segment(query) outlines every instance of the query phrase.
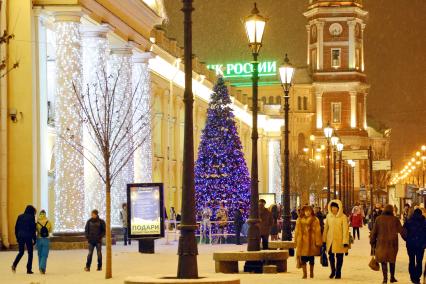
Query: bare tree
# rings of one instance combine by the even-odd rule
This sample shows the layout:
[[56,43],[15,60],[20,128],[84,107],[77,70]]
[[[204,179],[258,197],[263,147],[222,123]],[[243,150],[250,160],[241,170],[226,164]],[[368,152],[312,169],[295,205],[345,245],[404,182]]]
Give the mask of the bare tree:
[[62,138],[67,143],[87,160],[94,168],[105,185],[106,200],[106,279],[112,278],[111,231],[111,188],[122,170],[133,158],[135,151],[142,146],[151,134],[151,119],[150,110],[151,106],[144,102],[145,98],[138,94],[139,81],[133,91],[119,88],[120,70],[114,75],[107,75],[105,71],[97,75],[97,82],[87,86],[82,92],[75,84],[73,88],[77,103],[75,107],[82,124],[87,130],[88,135],[95,149],[89,148],[79,139],[74,139],[77,133],[81,133],[81,130],[73,129],[68,129]]
[[[8,65],[8,58],[1,58],[0,65],[0,78],[4,77],[10,72],[14,69],[18,68],[19,66],[19,61],[17,60],[11,65],[12,66]],[[4,45],[8,45],[11,40],[15,38],[13,33],[9,34],[8,30],[4,30],[2,35],[0,37],[0,46],[2,46],[2,50]],[[1,0],[0,2],[0,10],[1,12],[3,6],[3,2]]]

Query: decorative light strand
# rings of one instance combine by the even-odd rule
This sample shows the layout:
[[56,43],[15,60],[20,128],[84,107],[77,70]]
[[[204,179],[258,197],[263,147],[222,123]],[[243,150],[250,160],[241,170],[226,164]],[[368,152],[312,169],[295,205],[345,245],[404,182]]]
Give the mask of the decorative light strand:
[[85,202],[83,178],[84,172],[84,164],[83,157],[79,154],[60,137],[66,136],[72,130],[74,141],[81,143],[83,135],[82,124],[76,111],[76,99],[74,94],[73,83],[77,90],[81,90],[81,80],[82,74],[81,57],[81,40],[79,30],[80,22],[55,22],[56,42],[57,46],[56,53],[56,78],[57,84],[55,105],[56,121],[55,126],[56,130],[55,157],[55,228],[55,232],[70,232],[81,231],[84,229],[85,219],[84,213]]

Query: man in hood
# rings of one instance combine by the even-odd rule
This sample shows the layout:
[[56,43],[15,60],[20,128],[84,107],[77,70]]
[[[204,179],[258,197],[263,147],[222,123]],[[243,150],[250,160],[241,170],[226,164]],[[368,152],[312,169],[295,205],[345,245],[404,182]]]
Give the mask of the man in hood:
[[33,252],[33,247],[36,243],[36,224],[35,219],[36,209],[32,205],[28,205],[25,210],[24,213],[18,216],[15,227],[15,235],[18,242],[19,247],[19,251],[12,266],[12,271],[16,273],[16,268],[25,251],[26,246],[28,254],[27,269],[27,274],[33,274],[32,270]]
[[[323,242],[325,243],[327,252],[329,253],[329,258],[331,270],[330,278],[341,279],[341,272],[343,264],[343,260],[344,254],[348,253],[349,243],[349,229],[347,217],[343,213],[343,208],[342,204],[340,200],[331,200],[328,206],[328,212],[326,219],[323,235]],[[336,262],[336,257],[337,259],[337,265]]]

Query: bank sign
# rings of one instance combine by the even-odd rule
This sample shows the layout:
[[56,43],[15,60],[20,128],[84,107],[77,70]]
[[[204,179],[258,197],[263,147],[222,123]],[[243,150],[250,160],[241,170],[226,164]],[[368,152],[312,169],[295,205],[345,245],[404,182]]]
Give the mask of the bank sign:
[[[245,62],[241,63],[217,64],[211,65],[207,65],[207,68],[214,71],[217,74],[223,73],[224,78],[244,78],[251,77],[253,72],[253,66],[251,62]],[[277,76],[277,61],[263,61],[265,62],[260,62],[258,68],[260,77],[267,76]]]
[[138,239],[143,238],[164,237],[164,218],[163,195],[163,184],[148,183],[146,184],[128,184],[127,188],[128,212],[128,233],[130,238]]

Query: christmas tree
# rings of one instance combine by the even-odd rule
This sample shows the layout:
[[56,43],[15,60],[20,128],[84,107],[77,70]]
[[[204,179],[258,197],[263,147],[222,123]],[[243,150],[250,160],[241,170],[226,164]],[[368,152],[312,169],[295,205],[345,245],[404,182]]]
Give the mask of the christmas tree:
[[231,100],[226,86],[222,77],[219,77],[217,83],[213,89],[214,93],[211,95],[211,99],[207,113],[207,119],[205,127],[202,132],[201,140],[198,152],[198,157],[195,167],[195,181],[197,208],[197,212],[201,212],[206,203],[208,203],[213,212],[213,219],[214,219],[220,203],[224,202],[228,211],[229,219],[233,220],[234,211],[239,208],[243,208],[243,216],[247,219],[249,212],[250,188],[250,179],[248,170],[242,150],[242,146],[238,135],[233,113],[230,106]]

